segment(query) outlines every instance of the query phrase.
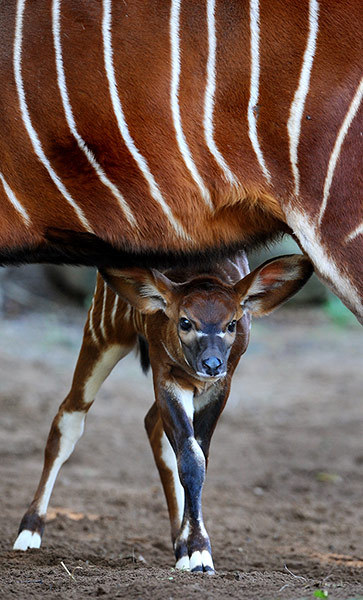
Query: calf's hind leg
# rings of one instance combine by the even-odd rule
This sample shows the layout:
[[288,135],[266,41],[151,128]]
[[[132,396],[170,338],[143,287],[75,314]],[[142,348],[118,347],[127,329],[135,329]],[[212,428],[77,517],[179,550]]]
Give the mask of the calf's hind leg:
[[[70,456],[74,449],[76,443],[83,433],[85,417],[94,400],[97,391],[119,360],[129,353],[136,341],[136,335],[127,321],[124,329],[117,323],[118,338],[113,334],[112,330],[108,331],[103,327],[103,336],[96,334],[97,330],[96,323],[92,323],[90,328],[90,316],[85,328],[83,341],[70,392],[59,408],[51,426],[45,450],[43,471],[34,497],[20,524],[18,536],[12,549],[25,551],[29,548],[39,548],[44,529],[47,509],[49,501],[57,475],[62,465]],[[122,315],[118,315],[120,321]]]
[[145,418],[145,426],[164,491],[167,503],[171,528],[171,534],[173,545],[179,532],[182,522],[184,510],[184,489],[179,478],[177,462],[175,453],[165,433],[161,417],[156,403],[154,403]]

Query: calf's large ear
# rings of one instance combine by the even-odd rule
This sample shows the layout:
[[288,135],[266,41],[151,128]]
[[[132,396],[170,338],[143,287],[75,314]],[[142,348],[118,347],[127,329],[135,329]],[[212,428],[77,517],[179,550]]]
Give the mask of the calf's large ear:
[[240,302],[243,309],[255,316],[262,316],[269,313],[296,293],[305,283],[309,278],[313,271],[313,267],[311,263],[305,256],[299,255],[288,255],[269,260],[257,268],[235,285],[234,287],[240,298]]
[[168,305],[172,301],[174,290],[177,286],[164,275],[158,271],[149,269],[136,268],[124,269],[107,268],[99,271],[106,282],[117,295],[144,314],[149,314],[161,310],[165,311]]

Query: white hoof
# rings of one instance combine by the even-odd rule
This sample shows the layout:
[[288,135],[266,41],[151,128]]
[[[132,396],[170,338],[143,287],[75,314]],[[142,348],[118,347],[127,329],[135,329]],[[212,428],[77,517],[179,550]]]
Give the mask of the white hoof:
[[198,571],[203,572],[214,573],[214,567],[212,558],[210,554],[207,550],[200,551],[194,551],[190,558],[188,556],[184,556],[179,559],[176,564],[174,568],[187,571]]
[[40,548],[41,544],[41,539],[40,535],[36,532],[24,529],[18,536],[13,546],[13,550],[18,550],[25,551],[30,548]]
[[190,571],[190,564],[189,557],[187,556],[182,556],[176,563],[175,568],[178,569],[188,571]]

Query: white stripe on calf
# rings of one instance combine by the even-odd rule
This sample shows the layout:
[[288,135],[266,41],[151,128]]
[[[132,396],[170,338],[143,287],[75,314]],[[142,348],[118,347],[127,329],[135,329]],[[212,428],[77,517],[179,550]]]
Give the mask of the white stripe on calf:
[[88,323],[92,338],[96,346],[100,345],[99,344],[98,338],[96,333],[95,330],[93,320],[93,316],[95,305],[95,296],[93,296],[90,310]]
[[69,457],[73,451],[76,443],[83,433],[84,427],[84,422],[86,413],[83,411],[77,411],[73,412],[64,412],[58,424],[61,437],[60,438],[60,446],[57,458],[55,460],[51,469],[42,495],[38,504],[38,512],[40,516],[44,516],[46,513],[49,501],[54,485],[59,470],[63,464]]
[[180,528],[182,522],[184,511],[184,489],[181,483],[179,478],[177,462],[175,454],[169,441],[165,433],[162,434],[161,441],[161,457],[165,465],[172,473],[175,496],[176,501],[177,505],[179,525]]
[[171,395],[181,406],[185,412],[188,418],[192,421],[194,413],[194,408],[193,399],[194,395],[192,391],[183,389],[179,385],[170,382],[165,385],[166,389]]
[[206,143],[210,151],[214,157],[217,163],[224,172],[226,179],[233,185],[237,185],[237,180],[229,168],[224,158],[221,154],[214,140],[214,125],[213,121],[214,111],[214,98],[216,86],[216,49],[215,12],[215,0],[208,0],[207,5],[208,44],[207,79],[205,94],[204,115],[204,127]]
[[[320,226],[324,215],[328,200],[331,185],[336,167],[341,151],[344,140],[351,124],[358,111],[363,95],[363,78],[362,78],[343,121],[336,139],[329,161],[327,173],[324,184],[323,199],[320,209],[318,222]],[[350,236],[349,235],[347,239],[348,241]]]
[[102,309],[100,325],[101,332],[104,339],[106,342],[107,337],[105,327],[106,304],[107,298],[108,287],[105,281],[104,280],[103,285],[103,298]]
[[151,195],[161,208],[179,237],[186,239],[189,237],[181,226],[174,217],[170,208],[165,201],[144,157],[137,148],[130,134],[118,93],[113,61],[112,37],[111,32],[112,19],[111,8],[111,0],[103,0],[103,14],[102,27],[105,69],[109,85],[111,99],[119,130],[126,145],[138,166],[144,177],[148,183]]
[[125,356],[132,348],[119,345],[120,344],[113,344],[103,351],[94,365],[91,373],[86,381],[85,380],[83,391],[83,402],[88,405],[93,402],[96,394],[102,384],[119,360]]
[[289,139],[290,160],[294,179],[294,187],[295,195],[298,196],[300,189],[300,177],[298,165],[298,147],[300,138],[301,122],[307,94],[309,90],[310,78],[316,47],[316,41],[318,33],[318,21],[319,5],[317,0],[309,0],[309,30],[307,42],[303,58],[303,62],[300,74],[299,84],[295,92],[294,98],[290,108],[290,115],[287,124]]
[[111,316],[111,320],[113,327],[114,328],[115,328],[116,322],[116,318],[118,306],[119,297],[115,292],[115,298]]
[[204,183],[198,171],[193,159],[182,128],[181,117],[179,103],[180,63],[180,10],[181,0],[171,0],[170,25],[171,63],[171,87],[170,92],[171,108],[176,136],[177,142],[185,164],[199,188],[202,195],[208,207],[212,210],[213,208],[209,192]]
[[37,133],[32,124],[26,100],[22,76],[22,68],[21,64],[22,52],[22,41],[23,19],[25,4],[26,0],[17,0],[16,25],[14,43],[13,66],[16,86],[22,118],[23,122],[28,134],[34,150],[39,160],[47,170],[52,180],[67,202],[71,205],[83,227],[88,231],[93,233],[92,228],[88,222],[82,210],[71,196],[66,188],[52,167],[44,152]]
[[250,96],[248,106],[248,123],[249,127],[248,131],[251,142],[255,153],[263,173],[267,181],[271,183],[271,176],[269,171],[266,166],[263,154],[259,143],[257,131],[257,121],[255,112],[257,108],[259,93],[260,60],[259,45],[260,36],[259,21],[259,0],[250,0],[250,28],[251,50],[251,68],[250,91]]
[[129,223],[133,227],[137,227],[137,223],[133,214],[128,204],[118,189],[108,178],[92,152],[88,147],[79,133],[77,129],[68,94],[65,76],[62,53],[61,38],[60,13],[60,4],[61,0],[53,0],[52,11],[52,26],[56,59],[57,81],[61,96],[66,119],[69,127],[76,140],[79,147],[83,152],[94,169],[102,183],[107,187],[116,198]]
[[10,187],[7,183],[1,172],[0,173],[0,179],[4,188],[7,197],[12,205],[18,213],[23,219],[23,220],[27,226],[31,226],[31,220],[26,210],[19,201]]

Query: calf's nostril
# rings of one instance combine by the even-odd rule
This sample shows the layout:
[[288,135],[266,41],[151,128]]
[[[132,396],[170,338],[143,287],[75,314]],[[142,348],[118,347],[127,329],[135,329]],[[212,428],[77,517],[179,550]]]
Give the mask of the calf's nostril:
[[222,364],[222,362],[218,357],[212,356],[202,361],[203,366],[208,374],[213,375],[217,374],[219,369]]

